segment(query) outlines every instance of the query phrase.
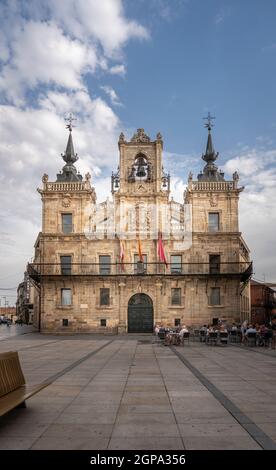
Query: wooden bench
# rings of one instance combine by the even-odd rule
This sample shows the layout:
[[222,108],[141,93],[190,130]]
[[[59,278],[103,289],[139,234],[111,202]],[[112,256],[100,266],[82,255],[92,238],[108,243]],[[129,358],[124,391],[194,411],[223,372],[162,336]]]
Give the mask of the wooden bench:
[[14,408],[21,407],[26,407],[25,400],[32,396],[48,385],[47,382],[39,385],[31,386],[26,385],[24,376],[21,367],[18,354],[17,352],[0,353],[0,417]]

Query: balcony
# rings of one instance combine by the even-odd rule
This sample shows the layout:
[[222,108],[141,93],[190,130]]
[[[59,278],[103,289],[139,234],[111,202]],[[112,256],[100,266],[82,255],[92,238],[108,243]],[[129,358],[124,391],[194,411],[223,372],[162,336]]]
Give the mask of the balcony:
[[210,272],[210,263],[180,263],[176,268],[175,263],[168,263],[167,267],[162,263],[152,263],[146,262],[142,267],[140,264],[137,270],[137,263],[124,263],[123,265],[119,263],[102,264],[96,263],[71,263],[70,268],[65,272],[60,263],[29,263],[27,269],[28,274],[32,279],[37,280],[45,276],[60,276],[64,277],[81,276],[118,276],[118,275],[142,277],[155,276],[179,277],[190,276],[195,276],[201,278],[235,278],[239,279],[243,282],[250,278],[252,274],[252,262],[234,262],[220,263],[220,268],[219,272]]

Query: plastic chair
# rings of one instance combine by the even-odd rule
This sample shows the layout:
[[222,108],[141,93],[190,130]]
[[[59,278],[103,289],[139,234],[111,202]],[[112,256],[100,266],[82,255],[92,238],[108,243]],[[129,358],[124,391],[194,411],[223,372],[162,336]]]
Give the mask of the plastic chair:
[[193,341],[198,340],[200,340],[200,330],[198,329],[194,329],[193,334]]
[[226,332],[220,332],[219,335],[220,340],[220,344],[225,345],[229,344],[228,343],[228,333]]
[[189,345],[189,341],[190,333],[188,332],[184,332],[184,334],[183,334],[181,342],[182,346],[184,346],[185,342],[186,339]]
[[165,328],[160,328],[159,333],[158,331],[158,335],[160,339],[160,340],[164,340],[166,335],[166,331]]
[[230,343],[237,343],[238,341],[238,334],[237,330],[230,330],[230,335],[229,337]]
[[251,347],[256,346],[256,333],[255,333],[251,332],[253,333],[248,333],[246,336],[247,346]]
[[208,336],[208,344],[213,345],[217,345],[218,337],[218,333],[216,332],[210,332]]
[[204,330],[200,330],[200,342],[206,342],[206,332]]

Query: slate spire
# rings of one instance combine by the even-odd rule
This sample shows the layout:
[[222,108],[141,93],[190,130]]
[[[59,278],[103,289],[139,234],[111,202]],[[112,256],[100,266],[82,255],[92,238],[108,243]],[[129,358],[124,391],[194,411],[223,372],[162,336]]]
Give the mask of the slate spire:
[[64,181],[62,182],[71,181],[82,181],[82,176],[78,173],[76,168],[74,164],[78,159],[78,155],[74,153],[74,148],[72,134],[72,127],[71,123],[66,126],[69,130],[69,134],[66,148],[65,153],[61,155],[63,159],[66,163],[61,172],[57,176],[57,181]]
[[64,160],[68,163],[70,162],[73,163],[78,159],[77,155],[75,155],[72,136],[72,131],[69,132],[69,133],[67,145],[65,153],[66,161],[64,157]]
[[224,172],[218,171],[218,167],[214,163],[217,158],[219,153],[215,151],[212,138],[211,130],[213,126],[212,121],[214,118],[208,112],[208,117],[203,119],[207,119],[205,126],[208,130],[208,135],[206,149],[205,154],[202,155],[202,159],[206,162],[206,164],[203,170],[198,176],[198,181],[224,181]]

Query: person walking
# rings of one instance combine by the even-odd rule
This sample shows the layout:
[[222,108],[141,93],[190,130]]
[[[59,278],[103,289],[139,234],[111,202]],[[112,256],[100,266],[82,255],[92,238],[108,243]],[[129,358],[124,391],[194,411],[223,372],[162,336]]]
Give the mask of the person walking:
[[247,328],[248,323],[246,319],[242,324],[241,327],[242,340],[242,344],[244,344],[245,339],[245,335]]

